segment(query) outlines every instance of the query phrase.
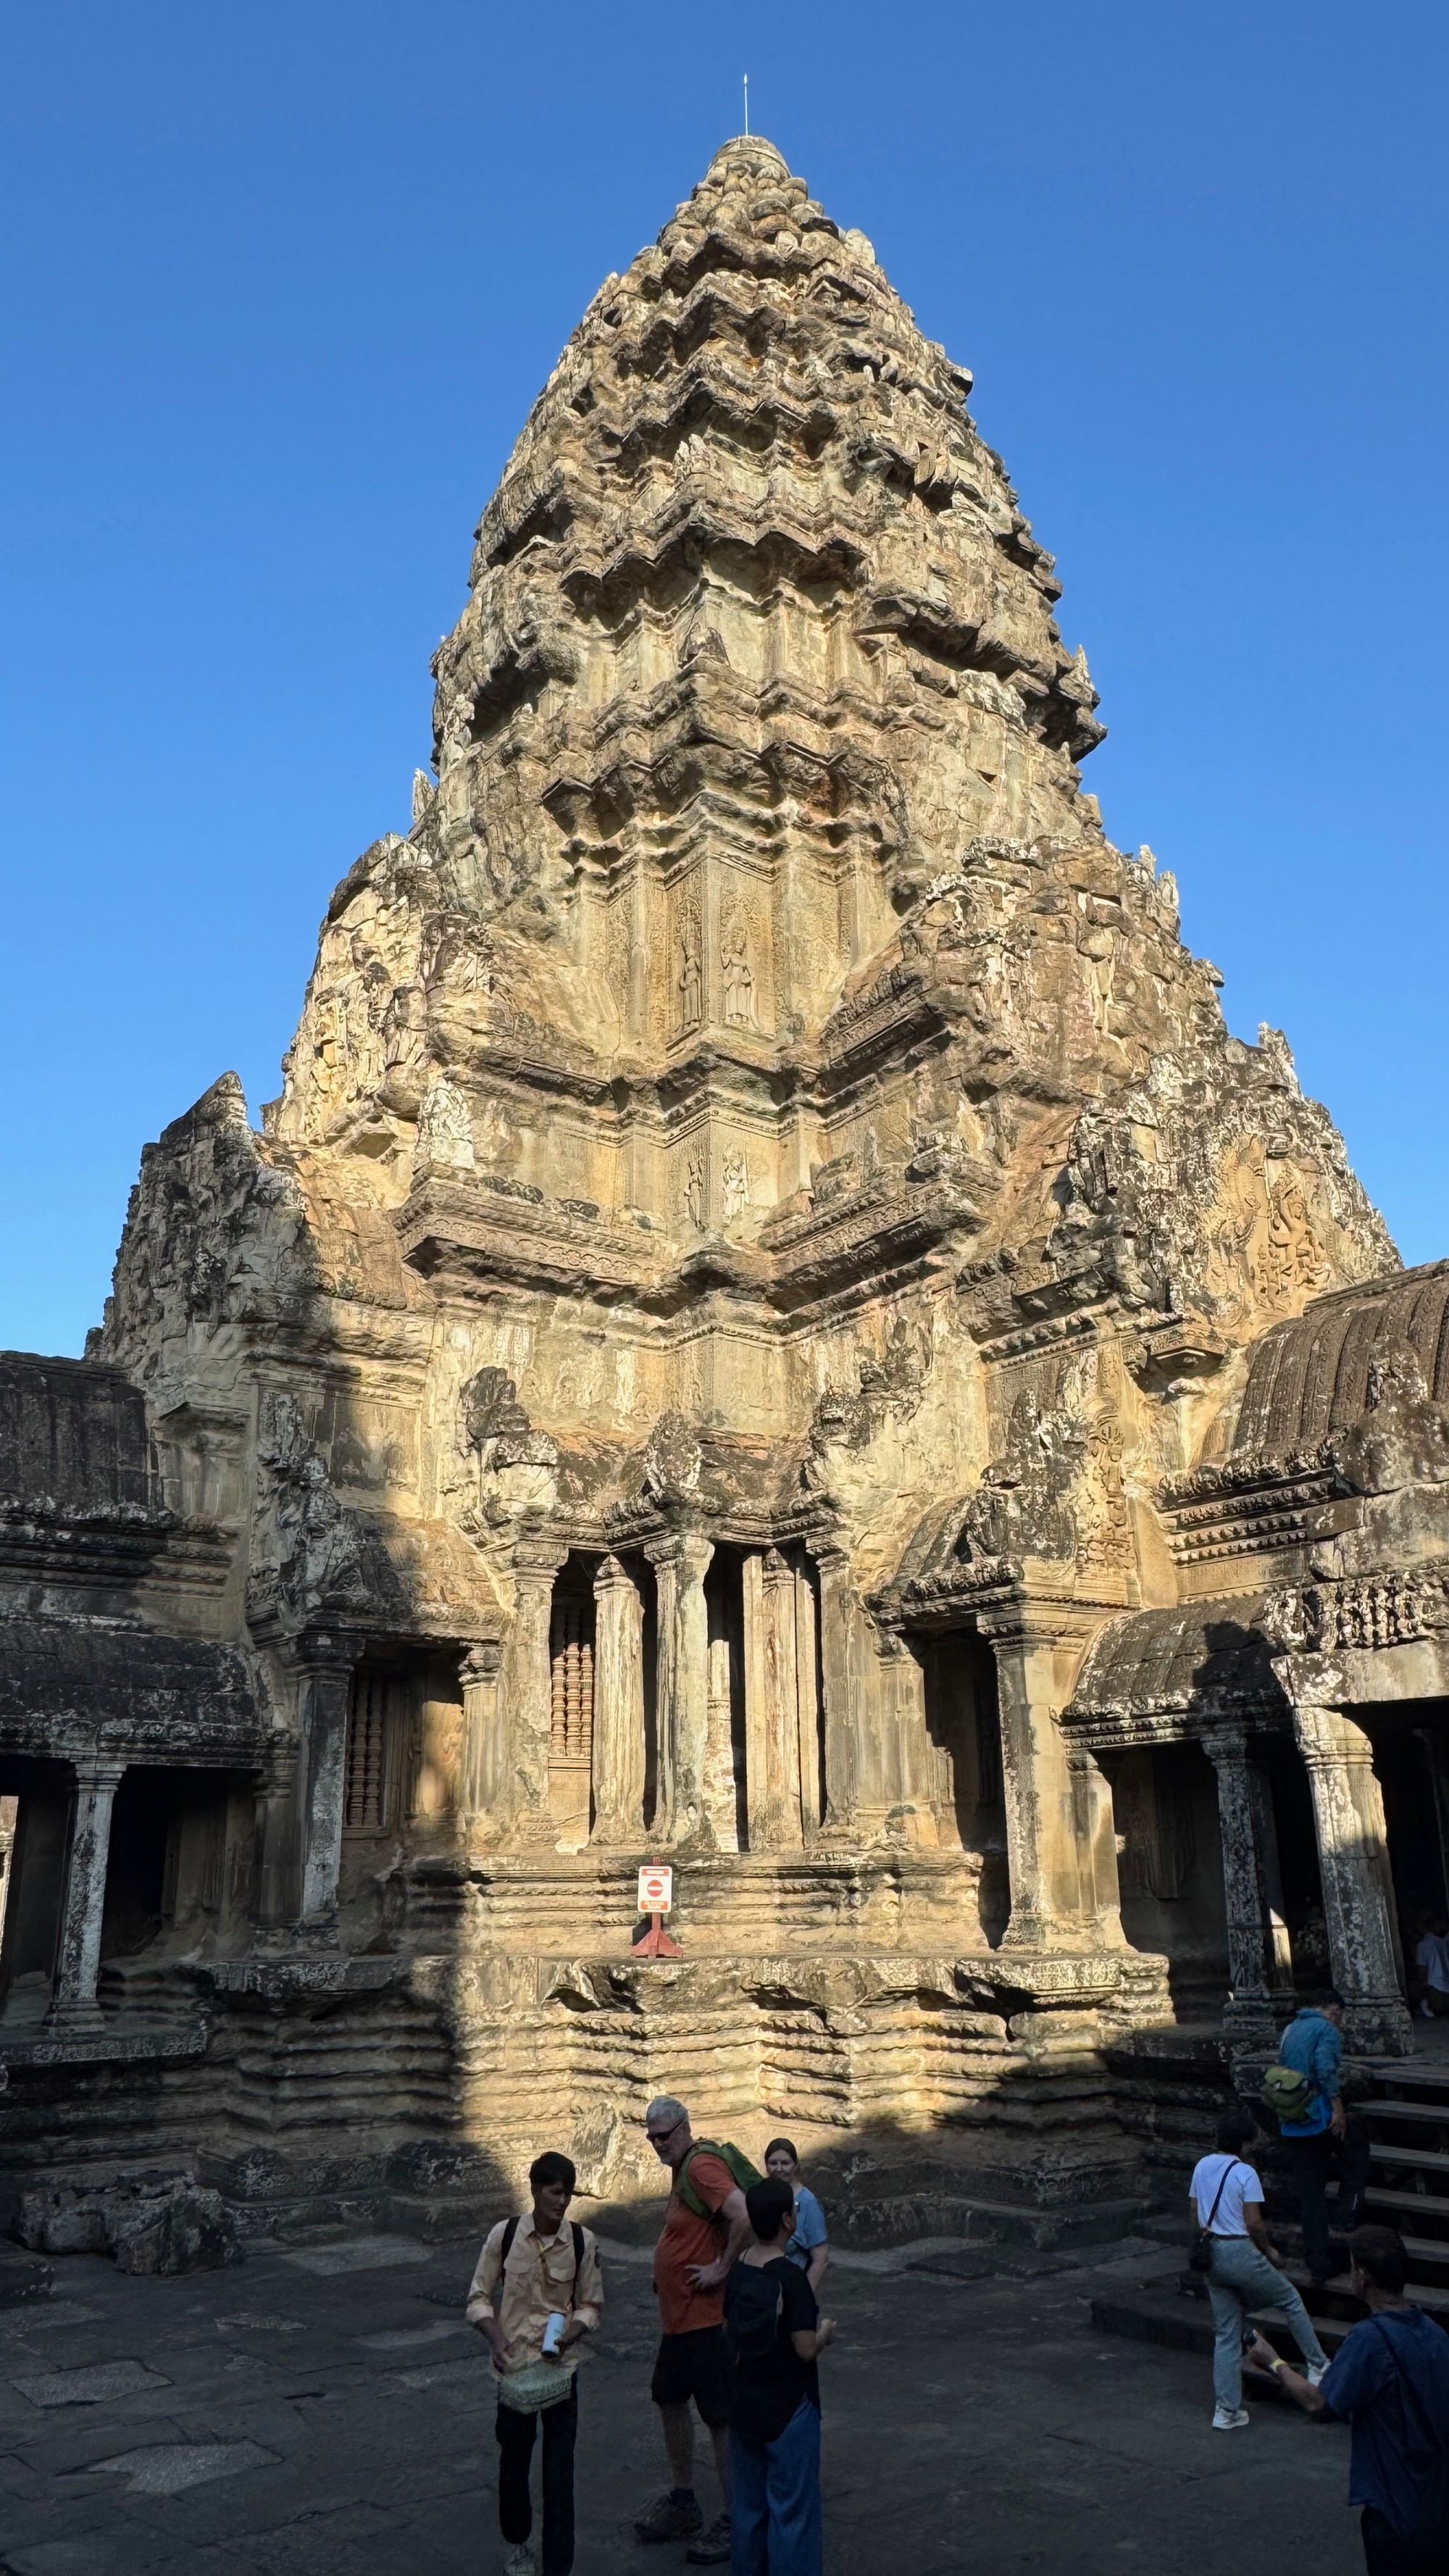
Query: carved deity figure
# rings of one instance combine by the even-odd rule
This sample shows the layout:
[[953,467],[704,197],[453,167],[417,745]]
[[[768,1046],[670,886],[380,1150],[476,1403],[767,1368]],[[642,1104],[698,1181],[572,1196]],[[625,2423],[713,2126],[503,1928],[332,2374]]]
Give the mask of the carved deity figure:
[[730,914],[723,929],[721,954],[725,1022],[734,1026],[755,1026],[755,992],[748,927],[743,915],[737,911]]
[[1259,1265],[1259,1291],[1267,1303],[1293,1302],[1302,1290],[1313,1290],[1329,1276],[1308,1211],[1302,1179],[1291,1165],[1271,1190],[1266,1246]]
[[724,1157],[722,1177],[722,1207],[724,1218],[728,1221],[740,1215],[748,1205],[750,1193],[748,1166],[744,1152],[734,1149]]
[[686,904],[680,911],[676,927],[680,961],[675,985],[679,996],[679,1027],[685,1031],[701,1024],[703,1013],[702,976],[699,916],[692,904]]
[[705,1164],[702,1158],[692,1157],[687,1166],[683,1197],[685,1211],[691,1225],[702,1229],[706,1221],[707,1201]]

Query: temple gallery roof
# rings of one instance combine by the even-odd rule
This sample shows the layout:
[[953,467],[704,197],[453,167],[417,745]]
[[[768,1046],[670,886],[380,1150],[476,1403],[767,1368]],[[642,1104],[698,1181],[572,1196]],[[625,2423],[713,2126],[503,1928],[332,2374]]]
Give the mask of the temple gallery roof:
[[1255,1344],[1233,1443],[1235,1452],[1288,1454],[1314,1446],[1331,1432],[1363,1418],[1370,1407],[1370,1372],[1391,1352],[1413,1351],[1421,1365],[1426,1391],[1438,1402],[1449,1402],[1449,1261],[1441,1261],[1333,1292],[1314,1300],[1299,1317],[1271,1327]]
[[243,1765],[257,1757],[270,1731],[266,1717],[258,1710],[241,1655],[225,1645],[164,1635],[137,1622],[21,1616],[0,1619],[0,1751],[73,1757],[76,1751],[104,1753],[123,1759],[181,1762],[233,1759]]
[[1142,1612],[1110,1623],[1098,1636],[1087,1654],[1065,1721],[1095,1729],[1154,1718],[1181,1717],[1262,1719],[1282,1714],[1287,1708],[1271,1665],[1268,1641],[1253,1624],[1262,1607],[1262,1595],[1253,1594]]

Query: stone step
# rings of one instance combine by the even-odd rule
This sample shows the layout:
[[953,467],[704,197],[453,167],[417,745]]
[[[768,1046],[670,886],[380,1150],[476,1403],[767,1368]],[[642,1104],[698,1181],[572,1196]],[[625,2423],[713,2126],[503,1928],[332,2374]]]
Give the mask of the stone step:
[[1110,2243],[1139,2231],[1144,2209],[1141,2199],[1100,2197],[1082,2205],[1050,2208],[937,2189],[869,2197],[867,2185],[856,2202],[830,2197],[832,2239],[851,2248],[872,2249],[930,2236],[952,2237],[974,2245],[1020,2245],[1048,2252]]
[[1434,2175],[1449,2174],[1449,2153],[1427,2149],[1411,2144],[1376,2142],[1371,2145],[1369,2162],[1374,2165],[1388,2165],[1422,2170]]
[[[1093,2325],[1100,2331],[1206,2356],[1213,2352],[1214,2325],[1206,2299],[1146,2284],[1136,2289],[1103,2293],[1091,2299],[1090,2312]],[[1295,2363],[1299,2357],[1282,2308],[1264,2307],[1250,2312],[1246,2322]],[[1350,2321],[1314,2317],[1320,2341],[1331,2357],[1347,2333]]]
[[1449,2128],[1449,2100],[1404,2100],[1380,2097],[1355,2106],[1363,2117],[1374,2123],[1412,2124],[1418,2127]]
[[[1363,2196],[1378,2210],[1388,2210],[1392,2213],[1403,2213],[1403,2218],[1416,2218],[1420,2221],[1441,2221],[1446,2229],[1443,2252],[1449,2258],[1449,2203],[1440,2192],[1392,2192],[1385,2182],[1369,2182],[1369,2190]],[[1390,2215],[1384,2226],[1398,2226],[1398,2215]]]
[[1412,2092],[1427,2101],[1437,2097],[1449,2108],[1449,2060],[1437,2066],[1380,2063],[1374,2069],[1375,2080],[1393,2095],[1403,2092]]

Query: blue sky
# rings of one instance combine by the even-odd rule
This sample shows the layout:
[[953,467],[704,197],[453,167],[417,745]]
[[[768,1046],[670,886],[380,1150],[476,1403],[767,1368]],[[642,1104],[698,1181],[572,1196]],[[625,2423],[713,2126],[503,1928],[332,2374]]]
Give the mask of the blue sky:
[[1220,965],[1232,1027],[1285,1026],[1307,1088],[1329,1102],[1407,1260],[1449,1253],[1449,1134],[1442,1080],[1446,931],[1444,736],[1447,13],[1442,6],[1248,0],[950,0],[950,5],[499,7],[454,0],[48,2],[9,13],[0,45],[6,248],[0,282],[0,656],[0,810],[8,1075],[0,1141],[0,1344],[74,1352],[100,1310],[140,1147],[230,1065],[256,1108],[275,1091],[330,888],[378,831],[405,825],[412,769],[428,756],[429,654],[462,605],[471,529],[538,387],[596,284],[651,238],[739,120],[740,72],[750,72],[753,115],[842,224],[860,224],[925,329],[976,372],[975,410],[1064,577],[1063,634],[1086,645],[1111,735],[1086,772],[1118,843],[1148,842],[1181,879],[1185,936]]

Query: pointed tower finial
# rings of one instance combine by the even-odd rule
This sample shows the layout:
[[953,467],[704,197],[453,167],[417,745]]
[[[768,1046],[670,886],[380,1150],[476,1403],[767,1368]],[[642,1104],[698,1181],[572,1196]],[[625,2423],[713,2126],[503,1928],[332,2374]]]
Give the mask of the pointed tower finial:
[[748,99],[748,77],[746,73],[743,77],[744,105],[744,119],[743,132],[747,137],[750,131],[749,122]]

